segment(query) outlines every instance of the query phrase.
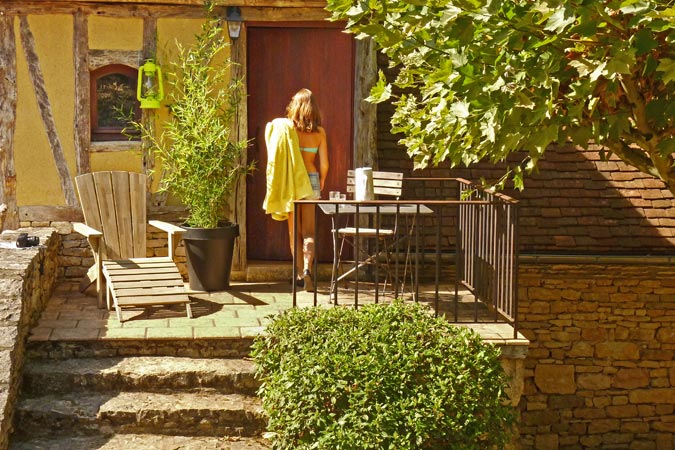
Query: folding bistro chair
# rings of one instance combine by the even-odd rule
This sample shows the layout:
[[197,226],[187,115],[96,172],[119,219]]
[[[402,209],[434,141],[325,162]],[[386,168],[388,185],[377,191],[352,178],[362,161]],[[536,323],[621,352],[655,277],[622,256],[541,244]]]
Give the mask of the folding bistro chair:
[[105,283],[107,309],[115,308],[118,320],[122,321],[121,307],[146,307],[156,305],[185,304],[187,318],[192,318],[190,303],[183,280],[173,259],[175,249],[184,232],[182,228],[165,222],[153,220],[147,223],[168,233],[168,256],[146,258],[146,175],[138,173],[115,171],[106,171],[83,174],[75,178],[85,223],[73,223],[74,230],[87,238],[94,254],[95,264],[89,274],[89,281],[96,281],[99,307],[104,308],[103,291]]
[[[340,241],[340,247],[338,259],[338,273],[342,273],[337,277],[336,283],[343,280],[362,266],[379,264],[380,258],[384,258],[385,275],[384,290],[386,290],[387,282],[392,283],[391,257],[392,245],[397,234],[399,218],[397,213],[393,221],[393,226],[384,226],[380,224],[382,216],[375,213],[373,227],[362,227],[359,223],[352,227],[344,227],[337,230],[338,237]],[[402,193],[403,173],[395,172],[373,171],[373,178],[374,193],[378,200],[388,197],[398,201]],[[349,270],[342,272],[343,254],[346,249],[345,245],[352,247],[354,251],[354,257],[356,261]],[[347,191],[353,193],[355,189],[355,170],[348,170]],[[356,241],[357,237],[360,241],[358,247],[358,256],[356,252]],[[368,252],[374,248],[374,253]]]

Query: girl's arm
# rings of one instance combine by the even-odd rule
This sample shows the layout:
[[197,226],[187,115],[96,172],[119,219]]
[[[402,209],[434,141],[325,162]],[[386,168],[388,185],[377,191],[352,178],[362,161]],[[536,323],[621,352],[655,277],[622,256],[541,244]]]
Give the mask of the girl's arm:
[[321,140],[318,151],[319,155],[319,161],[320,183],[321,190],[323,190],[326,178],[328,174],[329,168],[328,154],[327,145],[326,133],[324,128],[320,126],[319,131],[321,135]]

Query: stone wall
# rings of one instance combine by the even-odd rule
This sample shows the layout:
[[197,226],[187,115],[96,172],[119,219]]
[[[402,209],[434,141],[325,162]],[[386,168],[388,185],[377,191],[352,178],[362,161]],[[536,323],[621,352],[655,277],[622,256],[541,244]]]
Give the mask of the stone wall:
[[[47,301],[52,294],[56,278],[58,261],[57,256],[60,245],[60,237],[53,228],[20,228],[22,229],[3,232],[0,236],[0,368],[0,443],[0,449],[6,449],[8,445],[8,438],[11,431],[14,407],[19,392],[27,337],[30,329],[36,322]],[[21,231],[40,238],[40,246],[27,248],[10,248]]]
[[520,330],[531,342],[525,365],[525,389],[520,405],[522,417],[520,428],[522,449],[625,449],[656,450],[675,449],[675,258],[640,258],[614,262],[597,258],[595,263],[563,262],[533,260],[521,263],[519,272]]

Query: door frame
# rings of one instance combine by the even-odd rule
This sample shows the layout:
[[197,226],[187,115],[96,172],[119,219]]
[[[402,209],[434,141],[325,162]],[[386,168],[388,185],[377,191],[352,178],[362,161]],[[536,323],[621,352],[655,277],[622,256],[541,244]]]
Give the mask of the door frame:
[[[377,160],[377,106],[364,101],[370,93],[370,89],[377,83],[377,56],[375,43],[369,38],[354,41],[354,56],[352,132],[352,160],[355,167],[369,165],[376,169],[378,165]],[[231,75],[242,78],[244,94],[240,102],[240,114],[235,125],[239,139],[246,139],[249,133],[247,104],[248,90],[246,69],[248,61],[247,26],[264,27],[306,27],[319,24],[326,28],[344,28],[344,23],[310,20],[308,21],[256,21],[244,22],[240,36],[231,46],[231,59],[236,64]],[[231,218],[240,225],[241,234],[235,247],[233,271],[245,271],[248,265],[247,252],[246,189],[246,179],[241,179],[237,188],[237,194],[230,204]]]

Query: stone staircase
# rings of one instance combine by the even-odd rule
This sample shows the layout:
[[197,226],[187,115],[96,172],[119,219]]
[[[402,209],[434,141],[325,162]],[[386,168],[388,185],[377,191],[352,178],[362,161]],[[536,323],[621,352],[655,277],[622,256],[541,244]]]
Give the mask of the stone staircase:
[[270,448],[261,436],[267,422],[259,400],[255,394],[259,384],[254,378],[254,363],[246,358],[207,358],[154,355],[150,356],[117,356],[53,358],[36,357],[26,360],[21,397],[15,411],[14,432],[10,441],[10,450],[65,449],[74,450],[111,449],[158,450],[210,450],[239,449],[260,450]]

